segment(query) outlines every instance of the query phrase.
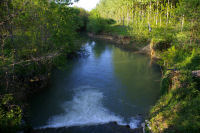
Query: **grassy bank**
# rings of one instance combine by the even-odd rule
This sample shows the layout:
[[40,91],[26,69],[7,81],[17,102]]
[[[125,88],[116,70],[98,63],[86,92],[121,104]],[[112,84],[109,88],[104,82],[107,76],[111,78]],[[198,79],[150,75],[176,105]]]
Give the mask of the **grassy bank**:
[[[130,50],[130,45],[139,49],[146,47],[146,51],[154,58],[158,58],[157,62],[162,68],[162,75],[161,90],[162,94],[160,98],[150,111],[147,126],[148,124],[147,131],[156,133],[175,132],[195,133],[200,131],[200,105],[199,107],[200,99],[200,77],[192,75],[193,71],[200,70],[200,48],[199,44],[200,40],[200,35],[199,16],[199,2],[194,0],[190,1],[186,0],[176,1],[164,1],[160,0],[154,1],[150,0],[145,2],[141,2],[126,0],[127,1],[119,0],[116,1],[112,0],[102,0],[98,6],[90,13],[89,22],[91,25],[94,21],[100,25],[107,19],[113,19],[116,24],[104,23],[100,30],[96,31],[92,29],[89,29],[90,32],[94,32],[96,34],[108,34],[114,36],[127,36],[131,37],[130,44],[122,45]],[[115,11],[119,9],[122,11],[117,12]]]
[[194,46],[190,45],[188,46],[183,46],[176,49],[179,46],[173,46],[164,52],[157,52],[161,58],[159,63],[163,66],[164,70],[162,79],[161,88],[162,95],[160,99],[156,104],[150,111],[150,123],[149,123],[151,131],[156,132],[174,132],[197,133],[200,129],[200,113],[199,115],[200,109],[200,77],[194,75],[194,70],[200,70],[200,51],[199,46],[194,45]]
[[[0,52],[0,132],[14,132],[20,129],[25,117],[23,97],[28,97],[27,92],[32,92],[45,87],[51,74],[52,68],[61,66],[68,56],[72,56],[80,47],[74,41],[78,32],[86,30],[97,35],[105,35],[116,36],[120,44],[129,49],[135,48],[140,49],[149,44],[149,54],[153,57],[160,58],[157,62],[163,69],[163,75],[161,89],[162,95],[160,99],[150,111],[149,122],[150,127],[148,130],[155,132],[196,132],[200,130],[199,89],[199,77],[196,77],[191,73],[196,70],[200,70],[200,12],[200,1],[196,0],[147,0],[143,1],[123,0],[101,0],[95,9],[88,14],[85,10],[70,7],[71,0],[64,2],[49,2],[49,0],[13,0],[15,1],[4,0],[0,5],[0,11],[1,15],[0,22],[0,43],[1,45]],[[128,43],[122,43],[128,38]]]
[[197,133],[200,129],[200,114],[199,116],[200,108],[200,91],[199,93],[200,85],[200,79],[192,76],[191,71],[187,71],[181,70],[183,71],[167,71],[163,77],[162,80],[162,86],[161,90],[163,93],[161,97],[153,108],[151,109],[150,114],[150,131],[155,132],[172,132],[176,133],[179,132],[184,133],[182,132],[189,133],[187,132],[193,133]]
[[[159,37],[152,37],[150,45],[150,55],[160,59],[156,61],[162,68],[162,73],[163,73],[161,85],[161,91],[162,95],[155,105],[151,109],[149,114],[147,132],[153,132],[157,133],[164,132],[171,132],[178,133],[176,132],[195,133],[200,130],[200,95],[200,77],[197,77],[191,73],[196,70],[200,70],[200,47],[196,44],[184,44],[180,45],[181,42],[176,40],[180,40],[179,36],[173,38],[169,40],[167,36],[160,33]],[[113,32],[112,27],[110,31],[104,31],[104,35],[106,33],[113,36],[118,35],[131,36],[130,34],[124,33],[122,34],[118,32]],[[124,45],[129,49],[130,44]],[[122,28],[121,26],[118,27]],[[140,43],[137,44],[140,45]]]
[[[195,44],[193,45],[177,45],[171,46],[171,42],[175,41],[171,39],[169,44],[167,39],[159,38],[152,38],[150,45],[151,51],[150,55],[154,57],[158,58],[157,63],[162,66],[162,73],[163,73],[161,85],[161,92],[162,94],[160,98],[150,111],[148,121],[149,119],[147,130],[147,132],[153,132],[157,133],[164,132],[171,132],[178,133],[176,132],[194,133],[198,132],[200,129],[200,78],[191,73],[196,70],[200,70],[200,50],[199,46]],[[121,36],[121,33],[113,32],[113,35],[112,30],[107,33],[114,36],[117,35]],[[122,46],[124,46],[130,50],[130,43]],[[128,34],[122,34],[127,36]],[[173,39],[178,39],[177,37]],[[106,30],[104,34],[107,32]]]

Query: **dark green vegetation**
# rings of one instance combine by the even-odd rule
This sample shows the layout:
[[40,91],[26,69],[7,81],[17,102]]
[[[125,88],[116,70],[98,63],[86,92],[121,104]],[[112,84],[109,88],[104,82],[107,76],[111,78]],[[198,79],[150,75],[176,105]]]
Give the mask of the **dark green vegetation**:
[[152,57],[160,58],[158,62],[163,68],[163,75],[161,91],[163,95],[157,103],[152,109],[149,116],[151,130],[154,132],[196,132],[200,130],[200,113],[199,106],[200,100],[199,93],[199,78],[192,76],[192,71],[200,69],[200,1],[198,0],[101,0],[96,9],[92,10],[88,16],[87,12],[81,9],[69,7],[71,0],[63,2],[48,2],[51,0],[0,0],[0,7],[0,80],[0,130],[5,132],[12,129],[12,133],[21,127],[23,117],[25,116],[24,111],[24,97],[29,93],[37,91],[35,88],[39,89],[45,87],[53,67],[62,65],[62,63],[69,55],[72,56],[81,47],[74,42],[77,32],[87,30],[96,34],[104,34],[124,36],[128,36],[132,39],[131,43],[135,43],[139,49],[149,42]]
[[78,32],[83,30],[86,28],[87,14],[85,10],[69,7],[71,1],[57,3],[46,0],[0,0],[0,43],[1,47],[0,52],[0,132],[13,132],[19,129],[23,117],[25,116],[24,111],[24,98],[28,96],[27,94],[34,92],[46,86],[49,77],[51,73],[51,69],[56,66],[60,66],[66,59],[68,55],[72,55],[81,48],[73,42]]
[[[129,36],[132,38],[132,42],[139,46],[143,43],[150,43],[151,56],[159,59],[158,63],[162,66],[163,76],[161,88],[162,96],[155,106],[151,109],[149,118],[150,122],[150,126],[149,131],[158,132],[196,132],[200,131],[200,92],[199,77],[194,77],[191,72],[195,70],[200,70],[200,16],[200,0],[101,0],[95,9],[91,12],[91,16],[89,19],[89,24],[98,23],[99,27],[89,29],[95,33],[102,34],[107,34]],[[114,19],[116,23],[111,25],[107,23],[107,27],[103,27],[104,24],[102,20]],[[100,21],[92,21],[95,19]]]
[[8,131],[12,132],[16,131],[19,127],[21,123],[22,117],[22,112],[21,108],[17,105],[15,105],[15,100],[13,100],[13,96],[10,94],[6,94],[2,96],[1,97],[0,101],[1,99],[0,112],[0,128],[2,132],[8,132]]
[[152,131],[157,132],[188,132],[195,133],[199,131],[200,129],[200,125],[199,121],[200,117],[199,111],[200,113],[200,95],[199,90],[197,90],[200,86],[199,87],[200,80],[197,78],[192,77],[191,72],[192,71],[187,71],[181,70],[183,71],[170,72],[166,72],[165,76],[163,79],[162,87],[163,95],[159,101],[157,103],[152,109],[150,113],[150,120]]

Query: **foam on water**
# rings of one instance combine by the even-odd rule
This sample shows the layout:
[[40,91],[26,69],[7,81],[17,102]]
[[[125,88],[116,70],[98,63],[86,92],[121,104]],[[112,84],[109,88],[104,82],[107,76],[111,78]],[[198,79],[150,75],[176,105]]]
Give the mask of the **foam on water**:
[[124,121],[122,117],[115,114],[111,112],[103,106],[102,102],[103,98],[103,93],[99,92],[98,90],[87,87],[87,89],[80,88],[78,89],[74,89],[76,92],[72,100],[63,104],[63,107],[65,111],[63,114],[56,115],[49,119],[48,124],[45,126],[41,128],[43,128],[54,127],[52,128],[65,127],[76,126],[91,125],[102,124],[112,122],[116,122],[121,125],[130,125],[131,128],[136,128],[138,125],[139,121],[133,118],[131,120],[128,124]]

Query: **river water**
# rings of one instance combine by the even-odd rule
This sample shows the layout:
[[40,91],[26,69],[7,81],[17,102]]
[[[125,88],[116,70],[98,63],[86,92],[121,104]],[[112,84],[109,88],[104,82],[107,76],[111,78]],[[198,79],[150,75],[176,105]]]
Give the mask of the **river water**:
[[[53,72],[49,87],[35,96],[32,97],[30,102],[31,118],[31,123],[34,128],[52,128],[65,127],[80,126],[82,127],[90,125],[98,125],[116,121],[120,125],[130,125],[131,128],[137,128],[144,119],[145,115],[149,112],[151,106],[154,105],[160,94],[160,82],[161,74],[157,65],[152,64],[150,58],[146,56],[125,51],[105,41],[90,39],[89,38],[82,43],[84,43],[83,47],[89,55],[66,62],[64,69],[56,70]],[[86,130],[85,133],[90,132]]]

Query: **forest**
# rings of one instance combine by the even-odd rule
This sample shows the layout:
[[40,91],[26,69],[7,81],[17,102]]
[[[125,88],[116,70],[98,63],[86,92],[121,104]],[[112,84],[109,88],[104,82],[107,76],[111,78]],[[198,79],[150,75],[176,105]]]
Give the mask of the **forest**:
[[60,67],[66,59],[77,55],[77,52],[81,50],[81,46],[76,43],[78,37],[81,32],[90,33],[94,35],[105,35],[131,38],[131,43],[126,45],[127,49],[134,47],[139,51],[148,46],[150,56],[160,65],[162,73],[161,86],[160,90],[162,95],[155,105],[151,108],[146,125],[146,132],[188,132],[195,133],[200,130],[200,64],[200,0],[100,0],[95,9],[89,12],[81,8],[71,7],[73,0],[62,1],[58,0],[53,1],[47,0],[0,0],[0,46],[1,44],[0,54],[0,131],[7,132],[15,132],[21,130],[28,131],[30,127],[26,123],[27,116],[26,109],[27,108],[26,101],[31,94],[46,86],[51,75],[52,69]]

